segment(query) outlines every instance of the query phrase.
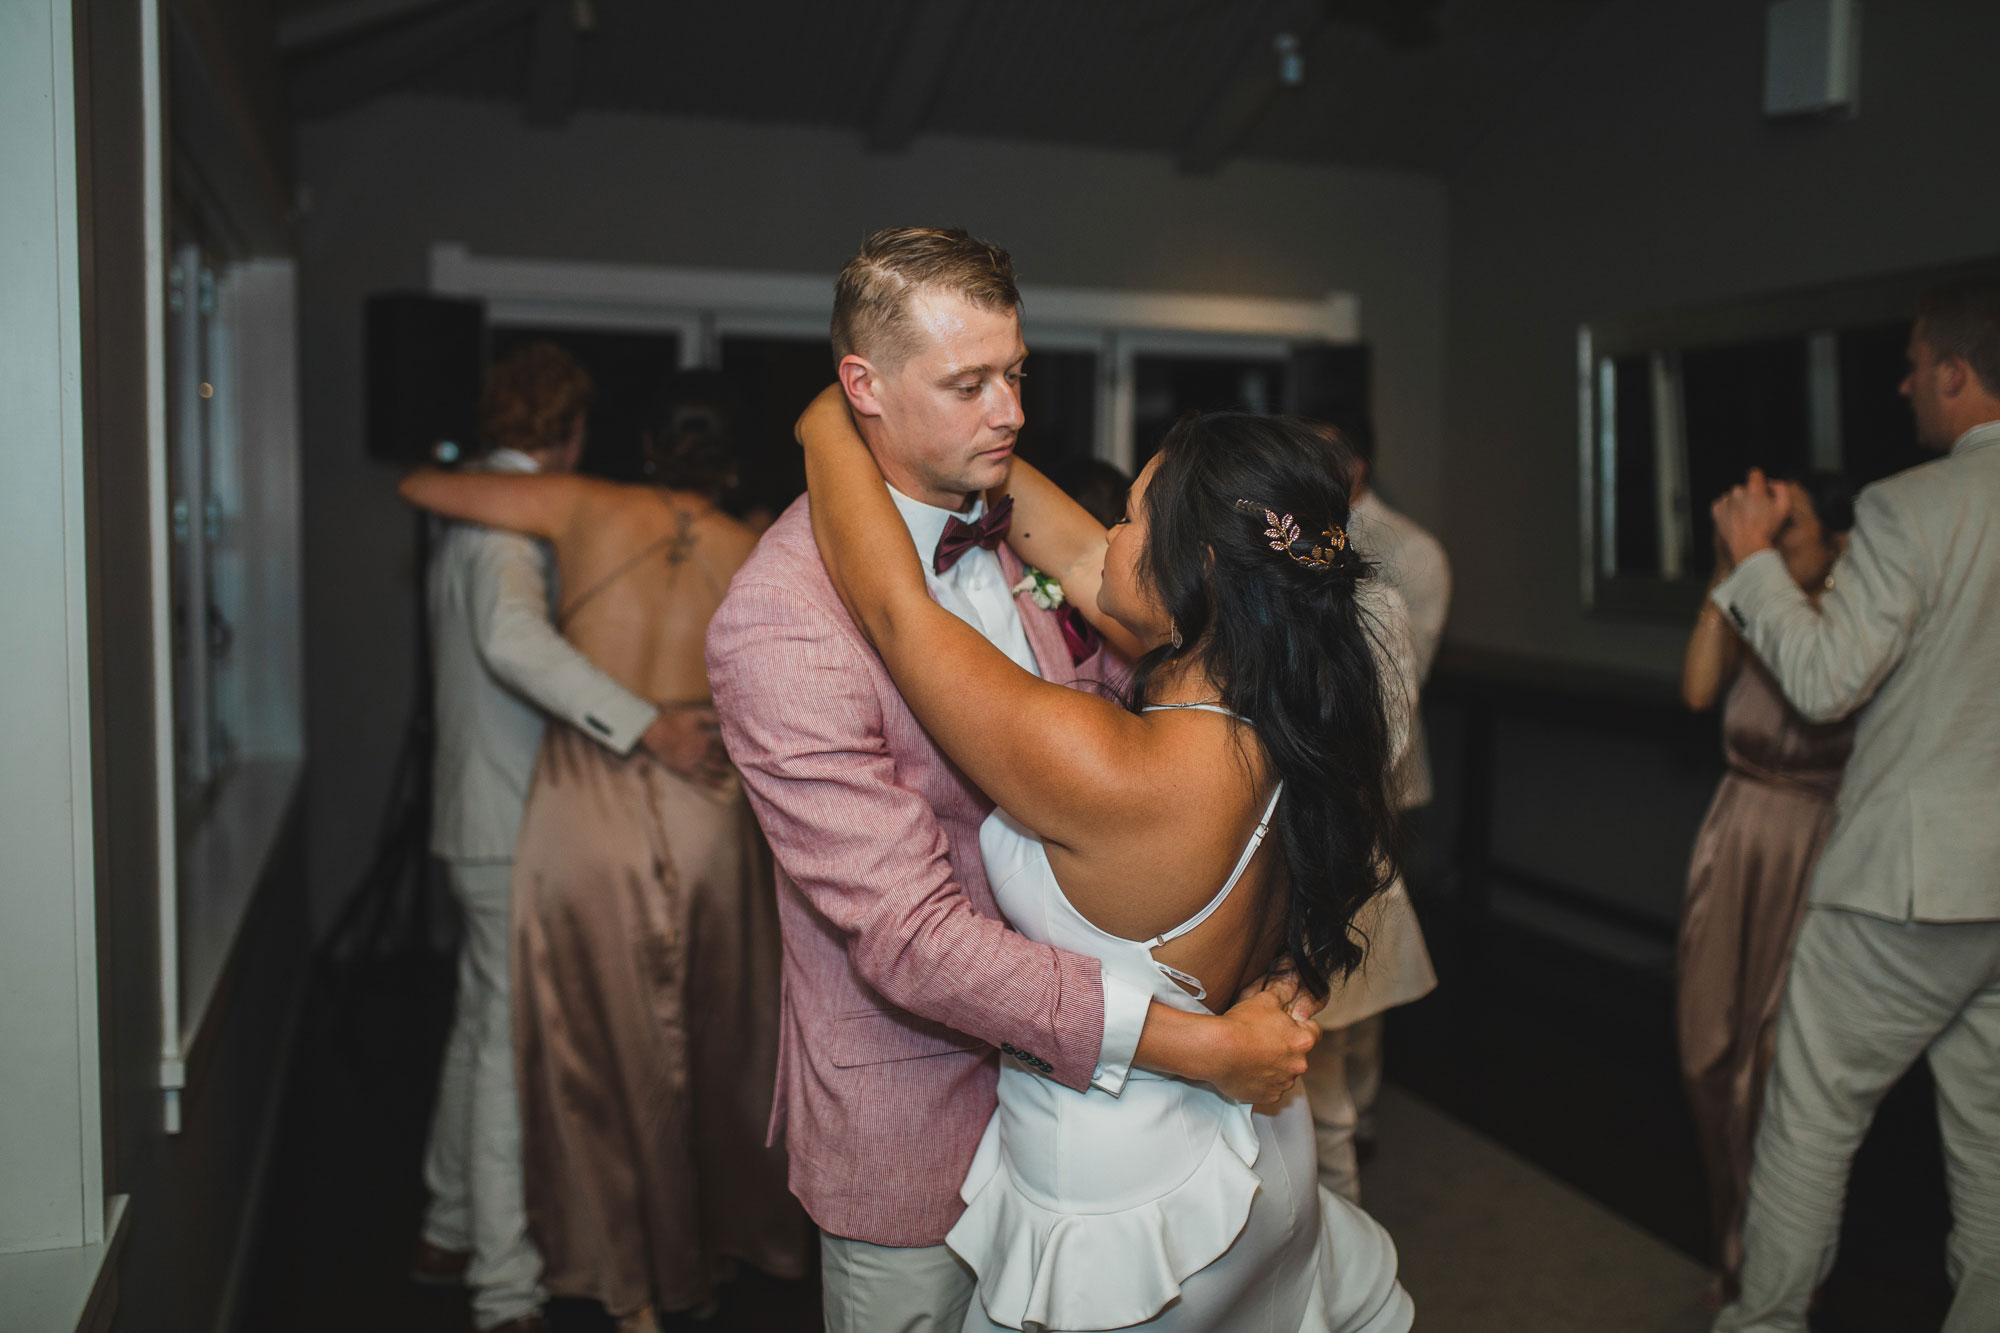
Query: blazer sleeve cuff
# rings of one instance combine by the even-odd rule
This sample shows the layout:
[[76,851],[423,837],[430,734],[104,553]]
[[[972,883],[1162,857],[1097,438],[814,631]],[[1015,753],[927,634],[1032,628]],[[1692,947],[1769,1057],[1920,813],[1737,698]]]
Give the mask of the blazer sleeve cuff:
[[1758,614],[1768,608],[1773,592],[1773,579],[1781,587],[1797,589],[1777,552],[1768,548],[1751,555],[1709,593],[1709,597],[1730,619],[1739,632],[1746,632]]
[[634,695],[621,690],[614,694],[608,693],[584,709],[582,717],[584,728],[593,738],[616,754],[625,755],[631,751],[659,714],[659,708]]
[[1100,974],[1103,996],[1103,1038],[1098,1063],[1092,1073],[1091,1086],[1116,1096],[1121,1092],[1131,1068],[1152,1001],[1152,992],[1115,977],[1107,971]]

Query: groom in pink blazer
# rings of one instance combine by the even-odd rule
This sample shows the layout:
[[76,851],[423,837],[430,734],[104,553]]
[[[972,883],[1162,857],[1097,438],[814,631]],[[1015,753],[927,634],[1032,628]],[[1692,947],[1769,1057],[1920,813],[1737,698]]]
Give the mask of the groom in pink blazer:
[[[709,629],[706,661],[725,740],[775,854],[784,950],[779,1059],[771,1135],[786,1135],[792,1188],[822,1230],[827,1328],[958,1330],[973,1289],[971,1274],[942,1245],[963,1207],[957,1191],[994,1105],[998,1053],[1073,1089],[1117,1096],[1134,1059],[1165,1072],[1216,1080],[1255,1061],[1300,1067],[1315,1030],[1273,1010],[1254,1024],[1185,1015],[1102,973],[1096,960],[1026,940],[1002,922],[982,867],[977,832],[992,805],[932,744],[839,600],[819,558],[803,497],[775,523],[738,575]],[[930,571],[931,593],[1029,671],[1090,689],[1120,682],[1122,666],[1014,587],[1023,569],[1003,544],[1004,514],[986,515],[980,493],[1003,479],[1021,421],[1019,299],[1007,253],[955,230],[897,229],[874,234],[839,277],[831,334],[844,391]]]

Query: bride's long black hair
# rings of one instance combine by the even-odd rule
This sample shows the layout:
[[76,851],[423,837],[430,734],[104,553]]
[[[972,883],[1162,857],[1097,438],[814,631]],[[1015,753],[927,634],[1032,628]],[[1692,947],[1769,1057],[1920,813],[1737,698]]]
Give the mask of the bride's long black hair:
[[[1346,529],[1355,458],[1336,434],[1297,418],[1220,412],[1182,419],[1167,435],[1143,498],[1149,530],[1138,573],[1152,585],[1184,642],[1179,650],[1165,644],[1136,663],[1129,706],[1143,707],[1156,673],[1170,662],[1189,658],[1206,670],[1226,706],[1250,722],[1284,788],[1273,825],[1289,877],[1285,937],[1288,956],[1304,986],[1320,996],[1361,962],[1365,943],[1353,925],[1357,911],[1394,879],[1395,811],[1390,795],[1391,730],[1376,644],[1381,634],[1361,592],[1376,571],[1350,542],[1337,549],[1326,534]],[[1296,524],[1297,538],[1274,550],[1266,512]]]

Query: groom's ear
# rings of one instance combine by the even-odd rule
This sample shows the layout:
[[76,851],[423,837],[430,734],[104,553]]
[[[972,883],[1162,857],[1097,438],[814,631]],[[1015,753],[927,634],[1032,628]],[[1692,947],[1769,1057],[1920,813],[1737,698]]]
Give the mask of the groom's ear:
[[850,353],[842,359],[837,368],[838,377],[851,408],[858,415],[876,417],[884,415],[884,408],[880,400],[881,376],[877,368],[865,358]]

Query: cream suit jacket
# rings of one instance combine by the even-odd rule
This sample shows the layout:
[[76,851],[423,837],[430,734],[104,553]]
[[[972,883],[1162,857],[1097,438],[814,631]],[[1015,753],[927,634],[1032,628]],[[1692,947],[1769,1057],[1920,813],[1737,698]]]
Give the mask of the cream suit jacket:
[[[1413,1002],[1436,987],[1436,976],[1423,934],[1401,876],[1361,909],[1354,924],[1367,942],[1363,964],[1334,988],[1317,1020],[1326,1031],[1345,1028],[1391,1008]],[[1418,643],[1426,629],[1418,625],[1404,595],[1386,578],[1364,585],[1360,597],[1377,633],[1374,645],[1389,726],[1391,774],[1406,774],[1411,750],[1422,743],[1417,706],[1429,656]]]
[[1771,551],[1750,557],[1711,594],[1776,676],[1794,707],[1809,719],[1831,720],[1857,713],[1856,741],[1838,797],[1836,820],[1816,872],[1808,901],[1900,921],[1947,922],[2000,919],[2000,420],[1967,431],[1946,456],[1867,487],[1859,497],[1850,544],[1816,609]]
[[[546,716],[559,718],[621,755],[631,748],[657,715],[656,706],[628,692],[575,649],[551,624],[552,558],[546,547],[531,538],[468,524],[442,524],[429,568],[427,593],[433,648],[436,736],[433,781],[431,852],[448,860],[511,860]],[[505,449],[490,456],[481,466],[504,471],[534,471],[532,459]]]
[[[1352,538],[1363,555],[1380,563],[1380,578],[1399,593],[1408,611],[1408,647],[1415,688],[1420,693],[1427,681],[1440,644],[1450,602],[1451,572],[1444,549],[1435,537],[1409,517],[1391,507],[1370,488],[1352,507],[1349,523]],[[1408,745],[1395,771],[1395,788],[1401,808],[1426,807],[1434,797],[1427,740],[1420,713],[1413,704]]]

